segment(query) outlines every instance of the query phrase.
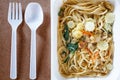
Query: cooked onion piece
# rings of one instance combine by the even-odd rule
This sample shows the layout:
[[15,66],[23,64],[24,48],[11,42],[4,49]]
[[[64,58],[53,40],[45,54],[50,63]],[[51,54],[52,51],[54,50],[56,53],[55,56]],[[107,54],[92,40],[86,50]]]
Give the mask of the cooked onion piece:
[[71,29],[75,27],[75,23],[73,21],[69,21],[67,24],[70,29],[71,27]]
[[82,23],[78,23],[76,29],[77,30],[83,30],[84,29],[84,25]]
[[90,18],[86,20],[85,25],[85,30],[88,31],[94,31],[95,27],[95,24],[93,19]]
[[106,30],[111,32],[112,30],[112,26],[110,24],[106,23],[104,27]]
[[113,13],[107,13],[105,17],[105,22],[111,24],[114,22],[114,17]]
[[112,64],[110,64],[110,63],[106,66],[108,70],[112,70],[113,67]]
[[101,50],[101,51],[106,50],[107,50],[109,46],[107,42],[105,41],[101,41],[97,43],[97,48]]
[[72,32],[72,36],[77,39],[81,38],[82,34],[82,32],[78,30],[75,30],[75,28]]

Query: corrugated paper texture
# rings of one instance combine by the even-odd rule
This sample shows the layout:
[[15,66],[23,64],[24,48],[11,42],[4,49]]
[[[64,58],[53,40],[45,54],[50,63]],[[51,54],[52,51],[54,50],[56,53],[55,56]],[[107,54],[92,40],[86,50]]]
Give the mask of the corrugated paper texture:
[[[50,80],[50,1],[48,0],[0,0],[0,80],[10,80],[10,76],[9,78],[10,72],[10,58],[11,52],[10,54],[11,48],[11,33],[12,29],[7,20],[8,10],[9,2],[20,2],[22,3],[23,17],[24,19],[24,15],[25,9],[26,7],[29,2],[36,2],[40,3],[43,9],[44,13],[44,21],[42,25],[38,28],[36,33],[37,35],[37,69],[37,79],[35,80]],[[29,80],[29,74],[30,56],[30,38],[31,32],[29,28],[26,24],[24,20],[23,21],[22,23],[17,30],[17,75],[18,73],[17,78],[16,80]]]

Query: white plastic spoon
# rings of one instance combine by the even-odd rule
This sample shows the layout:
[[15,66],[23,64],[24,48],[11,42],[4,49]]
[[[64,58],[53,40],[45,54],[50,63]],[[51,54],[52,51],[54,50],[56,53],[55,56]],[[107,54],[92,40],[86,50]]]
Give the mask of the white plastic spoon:
[[43,11],[39,3],[34,2],[30,2],[32,3],[29,3],[26,9],[25,14],[25,20],[26,24],[30,27],[31,31],[31,46],[30,49],[31,47],[30,56],[30,79],[36,79],[36,31],[39,26],[43,23]]

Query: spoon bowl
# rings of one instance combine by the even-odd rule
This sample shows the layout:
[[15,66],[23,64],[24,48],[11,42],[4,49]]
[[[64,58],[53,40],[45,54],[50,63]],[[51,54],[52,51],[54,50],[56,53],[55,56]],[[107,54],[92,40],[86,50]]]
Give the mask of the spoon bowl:
[[25,14],[25,21],[30,28],[33,29],[37,29],[43,22],[43,11],[40,5],[38,4],[40,3],[37,3],[33,2],[35,3],[32,2],[30,3],[29,3],[26,9]]

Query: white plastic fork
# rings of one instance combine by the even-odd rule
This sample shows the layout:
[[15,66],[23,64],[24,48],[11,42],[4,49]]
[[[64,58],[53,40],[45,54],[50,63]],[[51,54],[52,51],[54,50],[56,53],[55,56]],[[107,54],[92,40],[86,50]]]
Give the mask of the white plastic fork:
[[17,3],[11,2],[9,4],[8,17],[8,21],[12,28],[12,33],[11,48],[11,56],[10,71],[10,78],[12,79],[16,79],[17,77],[17,53],[16,55],[17,51],[17,38],[16,40],[17,35],[16,34],[18,26],[22,23],[22,10],[21,3]]

